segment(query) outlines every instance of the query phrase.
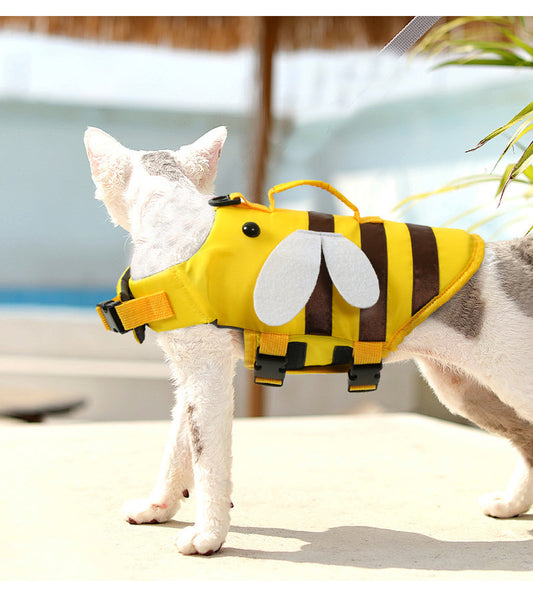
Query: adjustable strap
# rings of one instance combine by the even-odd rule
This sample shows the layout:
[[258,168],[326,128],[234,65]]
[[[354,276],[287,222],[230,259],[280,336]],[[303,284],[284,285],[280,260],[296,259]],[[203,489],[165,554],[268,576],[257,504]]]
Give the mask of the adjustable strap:
[[400,57],[406,53],[441,17],[437,16],[415,16],[380,52],[380,54],[389,54],[396,57]]
[[282,386],[285,376],[287,368],[287,355],[289,335],[266,333],[261,333],[259,339],[259,345],[256,349],[254,367],[254,382],[261,385]]
[[149,323],[173,317],[174,313],[166,293],[163,291],[137,298],[134,297],[129,289],[128,283],[130,275],[128,268],[119,281],[118,288],[119,295],[113,299],[99,303],[96,307],[97,312],[104,326],[108,330],[122,334],[132,330],[138,342],[143,343],[145,327]]
[[380,372],[382,368],[382,361],[383,343],[379,342],[356,342],[354,345],[353,358],[353,362],[348,374],[348,391],[352,392],[371,391],[376,390],[380,379]]

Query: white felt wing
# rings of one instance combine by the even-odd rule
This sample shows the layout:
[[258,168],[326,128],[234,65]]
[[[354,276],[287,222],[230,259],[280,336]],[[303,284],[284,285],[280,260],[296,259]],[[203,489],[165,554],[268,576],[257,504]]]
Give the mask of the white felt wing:
[[302,230],[297,230],[289,235],[278,244],[265,261],[256,281],[254,292],[254,306],[256,314],[261,321],[270,326],[280,326],[292,320],[305,306],[315,287],[319,272],[321,256],[321,239],[319,234]]
[[342,296],[350,305],[360,308],[368,308],[375,304],[379,297],[379,285],[377,276],[368,258],[358,246],[340,234],[327,234],[321,233],[322,249],[330,276],[337,289]]

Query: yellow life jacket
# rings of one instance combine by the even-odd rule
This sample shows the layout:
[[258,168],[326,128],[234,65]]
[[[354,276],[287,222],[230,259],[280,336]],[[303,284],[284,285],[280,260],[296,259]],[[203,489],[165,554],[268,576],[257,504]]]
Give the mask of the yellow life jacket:
[[[142,279],[132,280],[128,268],[118,282],[116,298],[96,306],[105,328],[122,333],[132,329],[138,341],[143,342],[145,325],[157,332],[209,323],[243,330],[246,366],[255,371],[255,382],[270,385],[282,385],[286,373],[331,372],[348,372],[348,391],[374,390],[378,385],[382,359],[396,349],[405,336],[459,290],[477,270],[484,257],[484,242],[479,236],[456,229],[447,229],[387,221],[377,217],[360,217],[357,208],[330,185],[319,181],[298,181],[276,186],[269,191],[270,207],[249,202],[240,192],[212,199],[209,203],[216,207],[214,222],[206,241],[190,259]],[[302,184],[320,187],[335,195],[351,209],[352,215],[335,215],[275,208],[274,194]]]

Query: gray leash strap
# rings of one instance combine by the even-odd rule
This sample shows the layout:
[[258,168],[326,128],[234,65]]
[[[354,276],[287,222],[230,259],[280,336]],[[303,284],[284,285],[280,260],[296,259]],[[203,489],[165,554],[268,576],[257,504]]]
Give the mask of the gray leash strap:
[[394,56],[399,57],[406,53],[441,17],[437,16],[416,16],[381,50],[379,54],[386,53]]

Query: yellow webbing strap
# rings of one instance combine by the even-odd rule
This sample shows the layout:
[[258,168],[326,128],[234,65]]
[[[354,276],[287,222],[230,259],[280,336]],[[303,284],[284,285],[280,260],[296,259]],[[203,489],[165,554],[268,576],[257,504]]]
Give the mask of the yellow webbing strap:
[[173,317],[174,313],[171,306],[165,291],[161,291],[156,293],[126,301],[117,307],[117,312],[125,329],[128,330],[153,322]]
[[[355,366],[359,365],[374,364],[380,364],[382,360],[383,344],[382,342],[355,342],[353,354],[353,362]],[[377,383],[372,385],[353,385],[349,383],[348,389],[350,392],[375,390],[377,387]]]
[[259,351],[263,354],[277,356],[285,356],[287,352],[288,347],[289,335],[285,334],[261,333],[259,341]]
[[327,191],[336,197],[354,212],[354,216],[359,222],[360,216],[358,208],[341,193],[339,191],[329,184],[319,180],[296,180],[274,186],[269,190],[268,195],[270,206],[270,210],[273,211],[275,206],[274,195],[296,187],[304,185],[317,187]]
[[382,360],[383,342],[356,342],[354,345],[354,364],[369,364],[378,363]]
[[[116,307],[116,311],[125,330],[128,331],[152,322],[167,319],[173,317],[174,313],[165,290],[155,293],[123,302]],[[107,331],[111,329],[103,314],[100,307],[97,307],[97,311]],[[117,296],[113,300],[118,301]]]
[[282,380],[270,379],[265,378],[256,376],[254,379],[255,383],[267,385],[281,386],[283,385],[283,381]]
[[[286,356],[288,347],[289,335],[269,333],[261,333],[259,339],[259,353],[264,355],[282,357]],[[272,379],[265,377],[255,376],[254,380],[256,383],[281,386],[283,383],[283,379]]]
[[244,347],[244,364],[246,368],[253,370],[254,366],[256,352],[258,343],[257,338],[258,333],[256,331],[244,329],[243,333]]

